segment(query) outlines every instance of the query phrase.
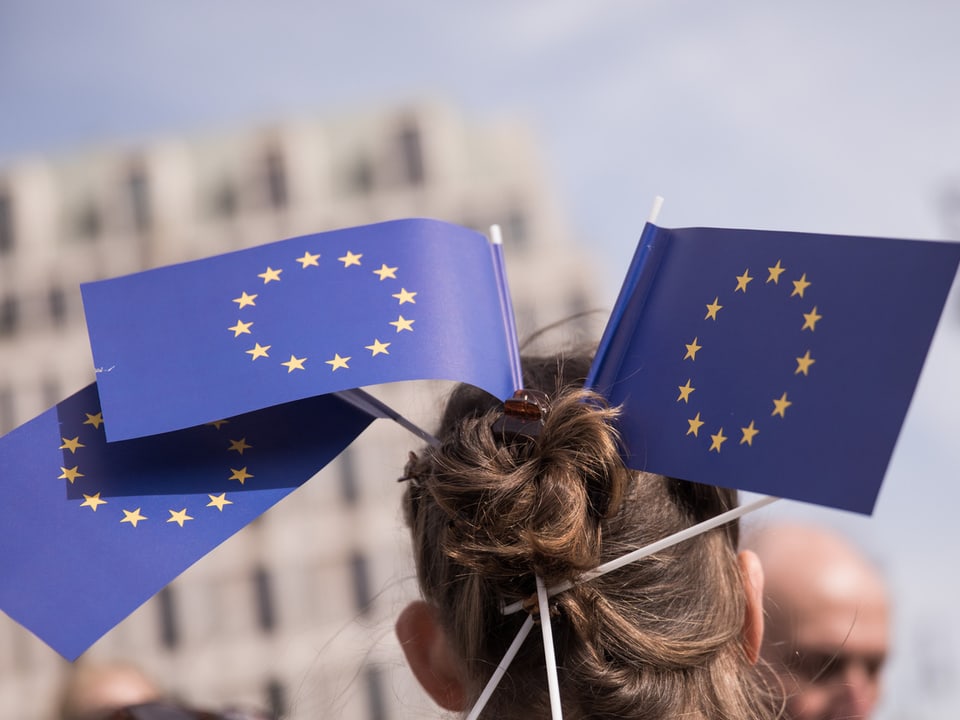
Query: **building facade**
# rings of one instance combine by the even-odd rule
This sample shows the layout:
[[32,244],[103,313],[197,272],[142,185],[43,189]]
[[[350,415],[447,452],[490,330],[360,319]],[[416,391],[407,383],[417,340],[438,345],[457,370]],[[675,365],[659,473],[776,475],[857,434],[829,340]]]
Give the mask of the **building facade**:
[[[96,148],[66,156],[21,159],[0,168],[0,433],[9,431],[94,380],[78,284],[314,232],[410,216],[436,217],[486,231],[493,222],[501,225],[521,341],[537,329],[592,309],[595,279],[588,255],[576,245],[528,131],[511,121],[471,124],[443,105],[423,104],[323,119],[296,119],[233,131]],[[417,439],[400,427],[380,420],[331,465],[264,516],[203,559],[94,646],[79,662],[122,658],[136,663],[172,694],[203,707],[254,704],[286,717],[403,718],[435,714],[404,667],[391,630],[394,616],[416,592],[399,506],[402,487],[395,481]],[[0,717],[39,720],[53,717],[54,697],[70,665],[10,619],[0,616]],[[430,427],[446,384],[425,382],[378,388],[376,394],[415,421]],[[555,341],[564,346],[597,339],[600,315],[564,322]]]

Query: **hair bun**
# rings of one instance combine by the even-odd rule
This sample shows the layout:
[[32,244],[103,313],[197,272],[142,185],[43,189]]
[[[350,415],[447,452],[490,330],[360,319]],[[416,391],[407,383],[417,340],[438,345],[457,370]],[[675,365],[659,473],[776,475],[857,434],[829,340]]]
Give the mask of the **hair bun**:
[[449,557],[469,569],[513,586],[518,577],[535,572],[547,580],[568,579],[598,564],[602,519],[618,509],[629,473],[623,466],[619,451],[619,438],[611,423],[616,415],[595,392],[580,389],[561,393],[543,419],[542,427],[536,439],[521,438],[506,442],[491,428],[503,412],[498,408],[462,421],[448,436],[442,446],[416,464],[428,472],[411,471],[449,517],[448,529],[442,535],[443,550]]

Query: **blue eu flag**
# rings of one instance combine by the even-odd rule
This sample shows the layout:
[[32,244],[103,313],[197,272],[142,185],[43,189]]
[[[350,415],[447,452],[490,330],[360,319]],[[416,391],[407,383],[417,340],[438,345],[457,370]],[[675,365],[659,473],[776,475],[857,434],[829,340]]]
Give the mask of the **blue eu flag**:
[[320,396],[184,430],[141,439],[107,443],[96,386],[91,385],[0,439],[0,480],[4,499],[0,506],[0,608],[70,660],[74,658],[184,570],[319,471],[365,429],[376,415],[365,405],[354,404],[350,393]]
[[300,237],[205,259],[82,286],[82,293],[101,397],[110,441],[166,432],[284,402],[340,390],[402,380],[447,379],[472,383],[500,397],[509,397],[519,384],[512,313],[496,250],[483,234],[439,221],[416,219],[396,221]]
[[744,230],[704,229],[669,230],[647,225],[599,349],[589,382],[615,405],[624,405],[621,427],[629,466],[688,480],[786,497],[865,513],[871,512],[960,258],[960,244]]

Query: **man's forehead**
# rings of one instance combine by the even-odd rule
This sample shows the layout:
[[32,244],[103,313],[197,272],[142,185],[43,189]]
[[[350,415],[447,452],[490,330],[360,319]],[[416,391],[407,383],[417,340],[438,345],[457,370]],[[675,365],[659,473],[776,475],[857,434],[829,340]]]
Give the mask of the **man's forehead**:
[[795,649],[805,649],[826,652],[836,652],[841,649],[846,654],[858,654],[873,655],[885,653],[889,641],[888,632],[889,623],[886,603],[880,598],[866,597],[860,603],[849,597],[838,597],[830,601],[818,604],[802,603],[795,606],[790,620]]

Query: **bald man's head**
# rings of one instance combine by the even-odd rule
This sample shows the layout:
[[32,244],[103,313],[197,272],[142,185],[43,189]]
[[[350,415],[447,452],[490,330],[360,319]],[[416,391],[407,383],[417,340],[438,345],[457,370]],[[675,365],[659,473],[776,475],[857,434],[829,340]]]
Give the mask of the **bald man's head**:
[[86,720],[103,716],[107,711],[126,706],[139,704],[160,699],[160,692],[156,685],[137,667],[124,662],[90,663],[81,662],[72,666],[62,691],[60,713],[61,720]]
[[827,530],[803,525],[776,525],[753,533],[745,543],[759,555],[766,575],[764,608],[768,617],[763,656],[782,677],[789,697],[788,712],[796,720],[831,720],[869,717],[879,697],[880,674],[887,654],[889,639],[889,605],[885,585],[877,570],[843,538]]

